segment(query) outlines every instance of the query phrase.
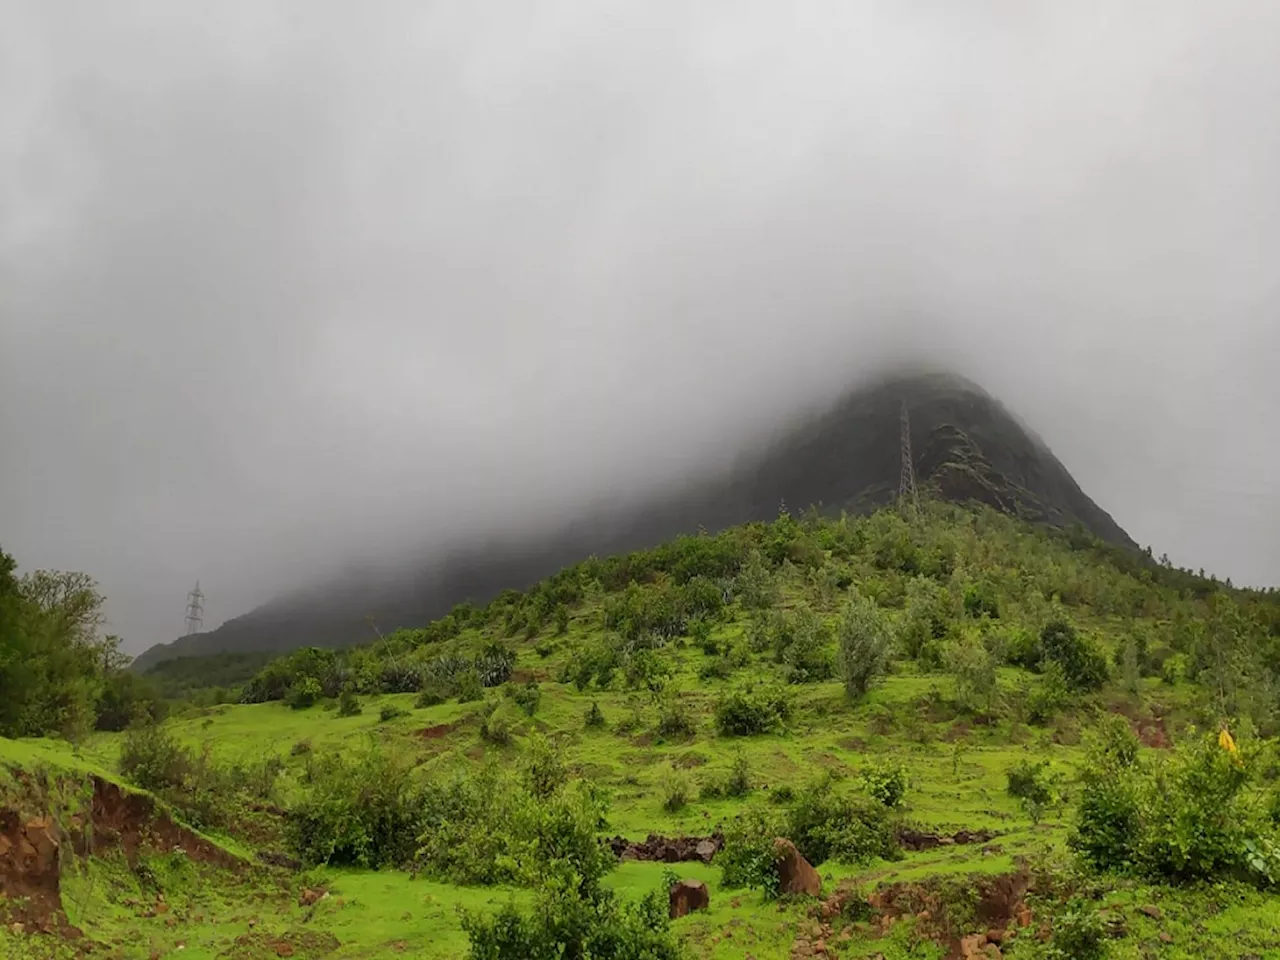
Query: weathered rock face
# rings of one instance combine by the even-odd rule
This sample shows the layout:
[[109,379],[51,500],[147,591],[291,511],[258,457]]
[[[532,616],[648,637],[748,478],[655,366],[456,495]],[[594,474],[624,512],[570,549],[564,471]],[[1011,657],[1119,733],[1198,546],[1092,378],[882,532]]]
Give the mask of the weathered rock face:
[[709,890],[704,882],[692,879],[684,879],[673,885],[669,892],[669,916],[673,919],[685,916],[694,911],[707,909],[709,905]]
[[817,871],[799,852],[790,840],[783,838],[775,838],[774,843],[775,860],[779,878],[779,894],[803,894],[817,897],[821,892],[821,878]]

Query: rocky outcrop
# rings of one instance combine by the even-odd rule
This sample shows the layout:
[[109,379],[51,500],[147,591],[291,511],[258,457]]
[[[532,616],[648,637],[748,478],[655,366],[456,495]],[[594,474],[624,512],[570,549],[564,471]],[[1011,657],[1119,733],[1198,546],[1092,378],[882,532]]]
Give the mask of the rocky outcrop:
[[710,897],[708,887],[704,882],[693,879],[685,879],[678,882],[671,887],[669,893],[669,917],[673,919],[685,916],[694,911],[708,909]]
[[650,833],[643,842],[630,841],[619,835],[604,841],[619,859],[669,863],[698,861],[709,864],[723,846],[724,840],[722,835],[718,833],[703,837],[666,837]]
[[822,881],[817,871],[800,853],[790,840],[783,838],[775,838],[774,843],[775,864],[778,874],[779,885],[778,890],[779,894],[820,896]]

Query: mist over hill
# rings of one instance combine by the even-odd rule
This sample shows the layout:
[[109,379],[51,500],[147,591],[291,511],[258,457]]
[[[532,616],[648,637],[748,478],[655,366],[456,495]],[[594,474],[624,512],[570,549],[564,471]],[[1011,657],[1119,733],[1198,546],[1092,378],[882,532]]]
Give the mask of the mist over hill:
[[356,570],[342,578],[277,598],[210,631],[152,647],[134,661],[139,671],[171,658],[228,652],[283,651],[306,645],[341,646],[373,639],[377,632],[426,623],[463,601],[485,602],[506,588],[521,589],[589,554],[605,555],[649,546],[680,533],[774,518],[781,508],[863,512],[890,502],[896,494],[900,470],[901,408],[907,404],[918,485],[947,500],[980,502],[1031,521],[1060,527],[1078,523],[1105,542],[1136,548],[1136,544],[1105,510],[1093,503],[1043,441],[981,387],[952,373],[899,374],[850,391],[828,407],[798,419],[791,427],[743,452],[731,468],[639,503],[595,504],[553,535],[467,545],[390,574]]

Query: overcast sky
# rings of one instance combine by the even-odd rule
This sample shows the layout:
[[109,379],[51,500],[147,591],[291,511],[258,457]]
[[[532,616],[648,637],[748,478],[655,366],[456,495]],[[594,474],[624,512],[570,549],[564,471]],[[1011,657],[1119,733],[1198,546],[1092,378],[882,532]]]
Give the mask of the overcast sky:
[[983,384],[1041,434],[1089,493],[1140,542],[1243,583],[1280,584],[1280,3],[1190,0],[714,2],[232,2],[0,0],[0,544],[23,565],[86,570],[102,582],[113,626],[133,652],[181,633],[185,593],[198,577],[209,597],[207,628],[351,557],[393,559],[410,547],[567,516],[583,498],[668,480],[887,362],[913,357],[952,366]]

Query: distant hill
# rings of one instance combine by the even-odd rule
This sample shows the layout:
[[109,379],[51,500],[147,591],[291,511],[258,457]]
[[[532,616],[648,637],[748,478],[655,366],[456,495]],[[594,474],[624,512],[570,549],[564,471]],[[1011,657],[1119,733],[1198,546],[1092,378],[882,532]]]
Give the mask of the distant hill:
[[374,631],[425,624],[465,599],[483,603],[507,588],[521,589],[590,554],[605,555],[654,545],[679,533],[774,518],[781,506],[864,512],[890,502],[896,494],[900,469],[901,407],[908,406],[917,484],[948,500],[980,502],[1031,521],[1062,527],[1078,524],[1109,544],[1137,548],[1126,532],[1084,492],[1043,441],[979,386],[949,373],[895,377],[848,393],[823,413],[801,419],[772,440],[743,453],[734,468],[643,505],[593,511],[552,537],[476,546],[410,570],[394,583],[358,575],[274,600],[211,631],[152,647],[133,663],[139,672],[169,659],[229,652],[283,651],[306,645],[339,646],[371,640]]

